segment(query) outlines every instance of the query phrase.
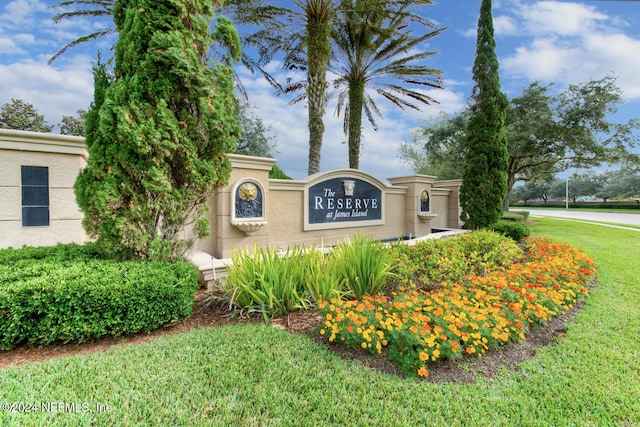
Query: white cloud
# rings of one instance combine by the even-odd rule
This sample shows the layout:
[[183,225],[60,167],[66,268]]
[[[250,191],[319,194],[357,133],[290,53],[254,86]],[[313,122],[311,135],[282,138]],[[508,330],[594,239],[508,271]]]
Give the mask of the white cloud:
[[[508,16],[496,16],[493,20],[494,28],[494,32],[496,36],[509,35],[516,35],[520,30],[516,20]],[[474,37],[477,33],[477,29],[474,29]]]
[[36,0],[14,0],[5,5],[0,14],[0,23],[6,28],[23,28],[28,25],[32,25],[35,21],[36,14],[48,10],[47,6],[44,2]]
[[502,60],[502,65],[504,69],[508,73],[524,76],[530,80],[541,80],[546,81],[561,80],[565,81],[572,69],[579,63],[583,53],[578,47],[563,47],[558,45],[557,40],[548,38],[535,40],[528,46],[521,46],[516,49],[515,54]]
[[596,11],[595,6],[589,6],[579,3],[551,1],[542,1],[527,5],[516,9],[521,18],[526,22],[524,28],[528,30],[529,34],[535,35],[546,34],[556,34],[566,36],[579,36],[598,28],[600,22],[608,20],[607,16]]
[[8,65],[0,65],[0,84],[1,104],[11,101],[11,98],[20,99],[34,105],[39,114],[44,115],[48,123],[55,125],[59,123],[63,115],[74,115],[79,108],[87,109],[92,99],[93,93],[93,79],[91,69],[91,57],[74,57],[73,61],[69,63],[63,68],[54,68],[43,63],[31,61],[19,62]]
[[586,38],[585,43],[585,50],[588,57],[598,57],[597,68],[598,73],[596,77],[600,77],[608,74],[612,74],[618,77],[617,83],[623,91],[626,98],[633,99],[640,99],[640,55],[636,54],[640,51],[640,40],[631,38],[622,34],[595,34]]
[[27,52],[17,46],[15,42],[12,38],[6,37],[0,37],[0,54],[22,54]]
[[640,39],[623,34],[620,26],[621,18],[602,14],[593,6],[570,2],[541,1],[514,9],[524,31],[522,35],[529,35],[525,43],[513,49],[513,53],[500,60],[504,71],[508,74],[530,80],[565,83],[578,83],[613,75],[618,77],[618,83],[627,99],[640,98],[640,58],[635,52],[640,52]]

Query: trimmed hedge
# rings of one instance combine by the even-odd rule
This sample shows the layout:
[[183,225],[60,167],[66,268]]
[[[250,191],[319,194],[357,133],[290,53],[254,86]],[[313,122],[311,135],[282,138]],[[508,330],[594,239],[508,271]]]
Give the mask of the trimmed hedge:
[[116,336],[143,331],[148,332],[163,325],[170,324],[187,317],[191,314],[195,292],[199,287],[197,269],[185,262],[167,263],[139,261],[118,262],[99,258],[91,246],[59,245],[55,247],[12,249],[0,250],[0,349],[10,349],[23,344],[33,346],[57,342],[79,342],[107,335]]
[[492,224],[487,228],[493,230],[503,235],[511,238],[517,242],[519,242],[530,234],[530,231],[527,226],[523,222],[519,222],[510,220],[500,220]]
[[504,220],[516,222],[524,222],[528,216],[528,212],[526,212],[526,216],[523,212],[504,212],[502,218],[502,220]]

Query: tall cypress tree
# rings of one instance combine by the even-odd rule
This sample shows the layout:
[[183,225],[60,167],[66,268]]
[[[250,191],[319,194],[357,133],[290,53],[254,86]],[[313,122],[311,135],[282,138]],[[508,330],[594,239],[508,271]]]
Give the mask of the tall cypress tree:
[[485,227],[501,218],[503,202],[507,192],[508,148],[504,125],[508,103],[507,97],[500,90],[498,63],[495,47],[491,0],[482,0],[478,28],[476,57],[473,68],[473,76],[475,84],[472,94],[473,104],[471,108],[472,115],[469,122],[467,134],[467,153],[460,196],[462,211],[461,218],[466,228],[475,229]]
[[[214,16],[213,3],[209,0],[118,0],[114,5],[114,19],[119,35],[115,50],[114,80],[110,83],[100,68],[96,72],[96,94],[87,118],[91,123],[86,135],[89,154],[88,164],[78,177],[75,187],[78,204],[85,214],[84,225],[89,235],[97,238],[97,242],[103,251],[122,257],[169,258],[182,254],[190,240],[206,235],[210,229],[202,214],[207,210],[206,199],[216,187],[227,182],[230,171],[230,164],[225,154],[233,150],[239,130],[233,117],[234,105],[232,71],[227,65],[212,64],[208,56],[208,50],[214,38],[223,40],[231,49],[233,59],[237,59],[240,52],[239,40],[231,23],[223,17],[218,18],[216,33],[212,35],[209,29],[210,19]],[[194,224],[193,235],[187,236],[184,231]]]

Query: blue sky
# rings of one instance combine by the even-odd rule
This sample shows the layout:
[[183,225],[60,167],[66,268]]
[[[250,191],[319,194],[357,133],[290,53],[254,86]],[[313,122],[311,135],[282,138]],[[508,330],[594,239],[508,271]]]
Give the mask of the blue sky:
[[[558,90],[571,83],[580,83],[610,75],[616,76],[626,102],[613,119],[623,121],[640,116],[640,2],[583,0],[578,1],[494,0],[494,22],[502,88],[510,97],[516,96],[532,81],[553,82]],[[15,97],[33,104],[51,125],[59,123],[63,115],[74,115],[79,108],[87,109],[92,99],[93,86],[91,68],[99,49],[107,55],[113,39],[70,50],[51,65],[46,61],[66,43],[103,25],[93,20],[75,20],[55,25],[51,20],[54,13],[48,8],[58,1],[24,0],[5,0],[0,8],[0,106]],[[410,174],[411,170],[396,157],[399,145],[410,140],[409,131],[424,124],[440,113],[455,113],[464,107],[473,86],[471,70],[474,61],[476,30],[480,0],[439,0],[432,5],[423,8],[423,14],[439,27],[449,27],[444,33],[430,40],[422,49],[439,52],[426,64],[444,72],[444,89],[428,91],[439,103],[418,111],[400,110],[382,99],[378,104],[385,118],[378,120],[379,130],[375,131],[365,124],[360,168],[382,179]],[[275,97],[268,82],[237,68],[256,112],[270,127],[277,143],[276,152],[280,167],[297,180],[306,176],[308,151],[307,118],[304,104],[288,105],[289,98]],[[334,105],[329,104],[325,120],[326,130],[322,154],[321,170],[347,167],[347,149],[342,131],[342,119],[334,116]],[[275,62],[269,68],[278,75],[284,76]]]

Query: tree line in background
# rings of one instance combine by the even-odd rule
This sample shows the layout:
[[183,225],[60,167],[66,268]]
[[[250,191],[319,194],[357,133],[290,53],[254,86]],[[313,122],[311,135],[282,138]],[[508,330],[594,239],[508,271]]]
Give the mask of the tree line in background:
[[556,178],[548,179],[541,179],[527,182],[514,188],[511,194],[510,202],[513,204],[535,202],[540,201],[547,203],[553,200],[565,200],[567,195],[567,184],[569,198],[574,204],[581,200],[592,200],[599,199],[606,203],[612,200],[635,200],[640,198],[640,171],[627,168],[623,168],[615,170],[600,172],[589,171],[581,174],[574,174],[565,179]]
[[[551,95],[552,85],[544,85],[539,82],[530,83],[520,95],[508,101],[504,127],[507,136],[509,157],[507,172],[509,194],[513,192],[517,182],[543,184],[551,181],[556,174],[572,169],[586,169],[609,165],[621,165],[624,173],[637,173],[640,163],[640,157],[632,151],[640,142],[637,132],[640,127],[638,119],[632,119],[625,123],[614,123],[609,118],[609,114],[615,112],[622,101],[622,94],[613,77],[606,77],[602,79],[567,86],[559,95]],[[399,156],[416,172],[448,179],[461,178],[460,165],[464,164],[468,149],[466,143],[472,111],[468,108],[456,115],[440,117],[411,133],[412,141],[401,146]]]
[[[47,122],[44,116],[39,114],[36,108],[31,104],[20,99],[16,99],[12,98],[11,102],[3,103],[0,113],[0,128],[48,133],[52,131],[55,127]],[[76,116],[62,116],[61,122],[58,124],[61,134],[66,135],[80,136],[84,135],[84,117],[87,111],[79,109]]]

